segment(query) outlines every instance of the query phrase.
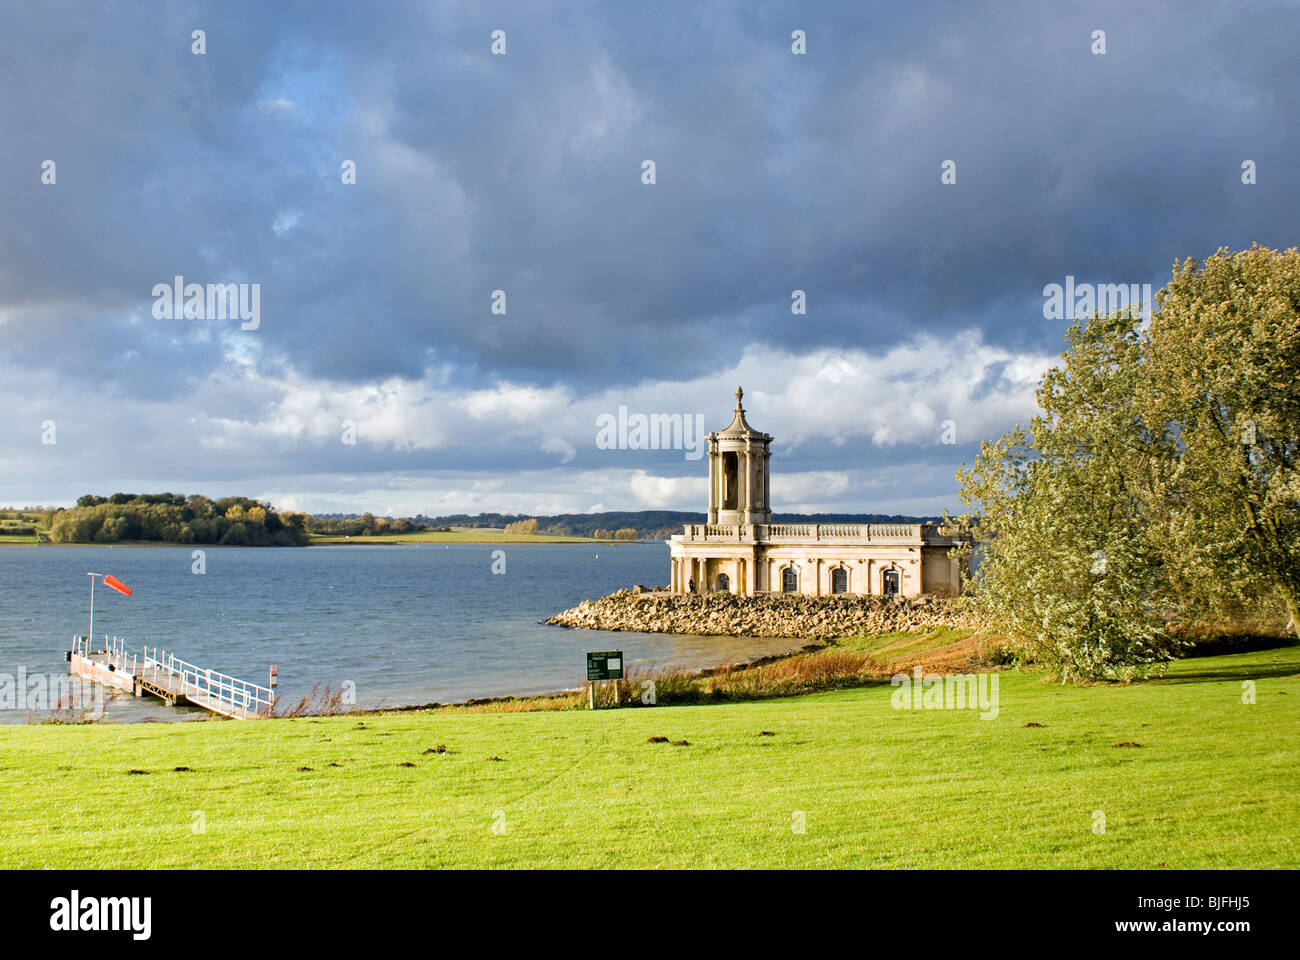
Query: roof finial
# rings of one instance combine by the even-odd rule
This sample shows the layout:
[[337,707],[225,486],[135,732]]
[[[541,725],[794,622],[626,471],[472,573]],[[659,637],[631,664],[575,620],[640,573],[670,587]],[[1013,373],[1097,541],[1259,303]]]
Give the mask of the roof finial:
[[742,408],[741,402],[743,395],[743,390],[739,385],[735,392],[735,396],[737,400],[737,409],[743,411],[743,406]]

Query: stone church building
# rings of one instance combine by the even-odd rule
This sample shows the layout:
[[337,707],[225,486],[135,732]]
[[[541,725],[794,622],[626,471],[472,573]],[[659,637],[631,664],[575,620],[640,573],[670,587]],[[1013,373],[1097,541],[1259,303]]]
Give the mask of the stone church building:
[[915,596],[922,594],[955,595],[962,589],[958,563],[947,554],[958,541],[941,535],[937,524],[775,524],[770,521],[770,437],[747,424],[739,387],[733,419],[725,429],[708,435],[709,490],[707,523],[688,525],[670,540],[671,592],[725,592],[741,595],[775,592],[811,595],[848,594]]

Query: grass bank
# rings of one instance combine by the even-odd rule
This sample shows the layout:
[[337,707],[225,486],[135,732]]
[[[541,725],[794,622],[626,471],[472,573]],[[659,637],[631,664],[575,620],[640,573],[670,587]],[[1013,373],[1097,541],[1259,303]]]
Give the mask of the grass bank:
[[[993,667],[997,652],[985,645],[981,634],[969,629],[941,627],[915,632],[900,631],[811,643],[794,653],[701,670],[631,668],[618,686],[618,701],[623,708],[645,707],[641,699],[653,682],[654,707],[787,697],[885,683],[892,675],[920,666],[927,672],[968,672]],[[520,712],[588,709],[588,695],[585,689],[540,696],[501,697],[437,706],[443,712]],[[612,681],[597,689],[598,706],[613,706],[616,701]],[[317,712],[310,702],[298,705],[298,712]],[[324,705],[327,696],[311,698]]]
[[[944,867],[1235,868],[1300,866],[1300,793],[1295,772],[1300,733],[1300,647],[1182,661],[1157,682],[1075,688],[1043,683],[1038,673],[1016,670],[1000,673],[998,716],[985,720],[974,710],[896,710],[887,685],[864,686],[793,698],[599,712],[457,713],[435,712],[270,721],[0,728],[0,794],[6,798],[0,867]],[[1253,681],[1253,703],[1243,703],[1244,682]]]

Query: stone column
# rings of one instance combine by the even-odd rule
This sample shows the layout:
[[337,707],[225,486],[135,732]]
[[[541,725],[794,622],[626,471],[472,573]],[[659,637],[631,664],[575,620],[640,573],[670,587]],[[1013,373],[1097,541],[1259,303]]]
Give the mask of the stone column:
[[725,506],[725,467],[721,450],[717,450],[715,459],[717,464],[714,486],[714,495],[717,508],[714,512],[714,523],[719,522],[718,514]]
[[720,504],[718,493],[718,475],[720,471],[715,440],[711,435],[708,439],[707,453],[709,472],[709,483],[708,506],[706,517],[706,523],[717,524],[717,511]]
[[741,512],[741,516],[746,524],[751,523],[750,495],[752,462],[750,456],[750,442],[747,437],[745,451],[737,453],[738,469],[738,493],[737,507]]
[[763,474],[763,482],[762,486],[763,502],[763,508],[770,511],[770,452],[766,448],[762,454],[761,467]]

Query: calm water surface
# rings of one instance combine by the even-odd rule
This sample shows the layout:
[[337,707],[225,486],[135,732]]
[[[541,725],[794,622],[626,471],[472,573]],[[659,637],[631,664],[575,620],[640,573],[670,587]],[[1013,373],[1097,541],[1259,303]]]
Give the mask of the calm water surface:
[[[668,547],[662,543],[611,546],[454,544],[368,545],[302,548],[206,548],[206,574],[192,574],[191,547],[128,547],[0,546],[0,675],[67,674],[64,656],[72,636],[88,630],[88,571],[112,574],[136,591],[128,598],[99,586],[95,596],[95,633],[124,637],[131,649],[159,646],[193,663],[265,685],[270,663],[278,664],[281,703],[295,702],[316,686],[354,684],[360,706],[393,706],[575,688],[585,680],[585,650],[623,649],[630,666],[707,666],[792,649],[794,641],[569,630],[538,622],[568,607],[633,584],[662,585],[668,578]],[[105,696],[106,720],[195,719],[206,713],[111,692]],[[493,549],[506,551],[506,573],[491,573]],[[0,722],[26,722],[27,710],[0,711]]]

